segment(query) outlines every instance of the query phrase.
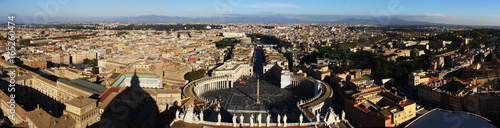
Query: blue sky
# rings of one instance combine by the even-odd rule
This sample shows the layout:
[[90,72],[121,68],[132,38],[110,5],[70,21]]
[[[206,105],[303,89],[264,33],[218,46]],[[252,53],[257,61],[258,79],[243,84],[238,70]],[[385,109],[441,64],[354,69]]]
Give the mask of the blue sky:
[[468,25],[495,25],[500,26],[500,1],[496,0],[202,0],[99,0],[0,0],[2,4],[0,6],[0,16],[6,16],[11,14],[28,17],[45,16],[49,18],[68,17],[117,17],[147,15],[181,16],[192,17],[208,17],[226,14],[301,14],[324,15],[353,15],[368,16],[389,15],[393,17],[409,20],[425,21],[441,23]]

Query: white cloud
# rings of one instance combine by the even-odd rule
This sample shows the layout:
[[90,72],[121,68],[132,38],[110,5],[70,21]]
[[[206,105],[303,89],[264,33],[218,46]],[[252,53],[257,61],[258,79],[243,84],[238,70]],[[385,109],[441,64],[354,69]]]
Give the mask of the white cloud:
[[263,3],[261,4],[252,4],[246,5],[246,7],[255,8],[301,8],[301,6],[292,4],[278,3]]
[[439,13],[425,13],[424,12],[425,16],[430,17],[436,17],[449,18],[453,18],[455,17],[451,15],[447,15]]

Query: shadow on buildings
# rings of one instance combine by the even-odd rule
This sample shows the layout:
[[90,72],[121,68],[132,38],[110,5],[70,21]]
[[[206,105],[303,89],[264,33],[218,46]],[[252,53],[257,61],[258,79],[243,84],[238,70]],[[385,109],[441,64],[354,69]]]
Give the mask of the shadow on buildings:
[[[54,101],[55,97],[50,97],[37,90],[30,87],[17,84],[16,83],[15,90],[15,99],[16,103],[20,105],[26,112],[34,110],[38,107],[42,109],[51,115],[57,118],[61,116],[63,113],[64,108],[65,110],[65,105],[55,100]],[[8,91],[8,86],[10,83],[2,79],[0,79],[0,87],[3,92],[8,95],[12,94],[12,93]]]
[[158,107],[152,97],[139,86],[140,80],[135,72],[132,78],[130,87],[128,87],[117,95],[104,110],[99,123],[99,127],[103,127],[130,128],[146,128],[155,127],[155,120],[159,113]]
[[263,70],[264,63],[265,59],[264,61],[265,58],[263,50],[261,47],[256,47],[255,50],[254,59],[255,57],[253,68],[254,71],[253,71],[255,75],[259,75],[264,73]]
[[156,119],[155,127],[165,127],[166,125],[170,125],[170,123],[174,120],[176,111],[178,110],[180,111],[179,103],[176,100],[171,107],[167,103],[166,106],[167,109],[160,113]]

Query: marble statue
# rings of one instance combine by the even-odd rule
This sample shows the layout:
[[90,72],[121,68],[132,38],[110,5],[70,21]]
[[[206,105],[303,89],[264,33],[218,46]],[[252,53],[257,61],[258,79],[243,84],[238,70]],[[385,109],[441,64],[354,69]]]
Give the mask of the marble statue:
[[233,127],[236,127],[236,122],[237,124],[236,119],[237,118],[235,114],[234,113],[232,119]]
[[342,118],[341,120],[345,120],[345,113],[343,109],[342,112],[342,116],[341,114]]
[[270,118],[271,118],[270,114],[268,114],[266,120],[267,124],[266,122],[266,127],[269,127],[270,123]]
[[220,126],[221,122],[221,117],[220,112],[217,117],[218,119],[218,123]]
[[284,125],[282,126],[287,127],[287,118],[286,113],[283,118]]
[[299,120],[299,126],[302,126],[303,119],[303,115],[301,114],[300,113]]
[[244,114],[240,115],[240,122],[241,126],[243,126],[244,116],[242,115]]
[[250,119],[250,127],[252,127],[254,122],[254,118],[253,114],[251,114]]
[[280,125],[281,117],[278,113],[277,120],[277,126],[279,126]]
[[257,118],[258,126],[261,127],[261,123],[262,119],[261,121],[262,116],[260,112],[257,116]]
[[190,105],[185,112],[184,117],[184,119],[183,120],[187,122],[192,122],[194,118],[193,111],[193,109]]

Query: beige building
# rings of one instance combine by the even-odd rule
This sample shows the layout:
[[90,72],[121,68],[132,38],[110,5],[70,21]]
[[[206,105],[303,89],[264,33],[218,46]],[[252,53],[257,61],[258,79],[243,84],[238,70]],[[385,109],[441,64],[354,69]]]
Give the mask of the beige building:
[[240,64],[229,62],[230,63],[225,63],[219,67],[215,69],[212,73],[212,76],[223,76],[227,75],[232,76],[232,81],[236,81],[238,79],[242,76],[247,76],[252,75],[253,71],[253,67],[248,64]]
[[349,121],[355,127],[397,127],[415,117],[416,117],[416,103],[410,101],[405,98],[401,97],[383,89],[384,88],[378,87],[380,88],[375,88],[358,93],[352,95],[352,97],[348,97],[345,101],[345,109],[347,114],[346,117]]
[[418,90],[418,97],[425,101],[440,105],[442,107],[452,110],[458,111],[462,111],[463,109],[463,103],[466,99],[466,96],[471,93],[472,93],[472,90],[468,89],[470,85],[469,83],[466,83],[457,79],[454,79],[450,80],[441,80],[430,82],[426,84],[421,84],[417,86]]
[[54,99],[57,101],[61,101],[60,100],[58,97],[59,91],[56,82],[54,82],[50,80],[36,74],[32,73],[33,74],[29,73],[33,76],[33,79],[29,80],[28,84],[27,86],[39,91],[45,95]]
[[70,79],[75,79],[87,77],[91,77],[91,75],[87,74],[77,70],[69,68],[63,67],[59,67],[61,68],[54,68],[54,74],[58,77]]
[[36,69],[36,68],[43,69],[47,68],[47,61],[45,59],[41,58],[30,58],[28,59],[21,59],[22,62],[23,60],[23,64],[29,67]]
[[180,106],[182,98],[181,94],[182,94],[180,89],[175,88],[171,88],[169,89],[145,89],[143,90],[150,94],[151,97],[155,100],[159,110],[161,112],[168,109],[174,105]]
[[37,109],[26,113],[26,123],[27,121],[29,127],[32,128],[74,128],[76,124],[76,121],[68,115],[61,115],[63,116],[57,118],[52,116],[46,112],[41,109]]
[[161,70],[161,74],[163,77],[163,82],[167,84],[168,85],[175,85],[184,86],[188,81],[184,79],[184,77],[187,73],[191,71],[191,68],[186,66],[182,66],[178,64],[166,64],[168,65],[164,65],[162,71]]
[[104,85],[97,84],[81,79],[66,80],[66,79],[59,78],[57,81],[57,85],[59,88],[60,92],[58,96],[60,100],[60,102],[64,103],[73,99],[74,98],[82,96],[85,97],[89,97],[95,95],[99,96],[100,95],[107,89]]
[[67,108],[63,111],[65,116],[66,115],[70,115],[73,119],[74,118],[76,122],[75,128],[84,128],[93,124],[99,122],[100,115],[99,114],[99,110],[97,107],[97,100],[89,98],[83,97],[77,97],[79,98],[74,98],[65,103],[66,107]]

